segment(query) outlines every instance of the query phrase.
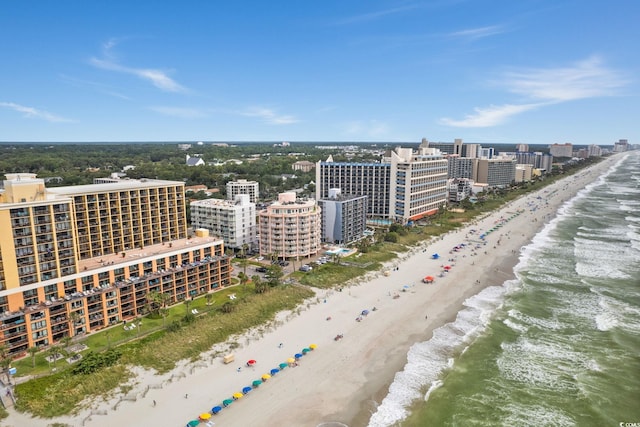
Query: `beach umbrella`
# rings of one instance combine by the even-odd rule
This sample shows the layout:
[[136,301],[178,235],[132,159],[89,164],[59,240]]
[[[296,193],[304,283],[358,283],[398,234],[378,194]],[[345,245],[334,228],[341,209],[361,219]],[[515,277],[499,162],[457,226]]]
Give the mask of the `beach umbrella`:
[[447,265],[443,267],[445,271],[446,270],[450,270],[451,268],[451,266]]
[[187,423],[187,427],[195,427],[199,425],[200,424],[200,420],[192,420]]
[[311,349],[307,347],[308,348],[304,348],[302,351],[303,354],[306,354],[311,351]]
[[300,359],[303,355],[304,354],[296,353],[294,356],[294,357],[296,360]]
[[277,374],[279,371],[279,369],[273,368],[275,369],[272,369],[271,368],[270,373],[272,376]]
[[242,393],[245,394],[249,393],[252,389],[252,388],[247,386],[242,389]]
[[199,417],[200,420],[205,420],[205,421],[210,419],[211,418],[211,414],[207,412],[200,414]]
[[290,365],[291,364],[295,362],[295,359],[293,358],[288,358],[287,361]]
[[227,407],[228,406],[232,403],[233,403],[233,399],[224,399],[222,403],[223,407]]
[[249,366],[254,366],[257,362],[256,360],[252,359],[248,361],[247,361],[246,365]]
[[317,345],[316,344],[313,344],[309,345],[309,347],[311,350],[315,350],[317,347]]
[[265,381],[266,381],[271,378],[271,375],[269,374],[266,374],[262,375],[262,380]]
[[237,392],[233,394],[232,397],[237,400],[238,399],[239,399],[243,397],[243,393],[239,392]]
[[214,406],[211,411],[212,411],[213,414],[215,414],[219,413],[222,409],[222,407],[220,406]]
[[280,362],[279,367],[282,371],[284,369],[289,365],[287,363],[281,363]]
[[261,380],[256,380],[252,382],[252,386],[255,387],[259,387],[262,382]]

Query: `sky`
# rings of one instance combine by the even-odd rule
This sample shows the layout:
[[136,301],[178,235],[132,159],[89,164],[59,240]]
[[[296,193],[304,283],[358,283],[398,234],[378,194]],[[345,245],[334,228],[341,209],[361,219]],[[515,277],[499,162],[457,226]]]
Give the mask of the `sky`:
[[546,144],[561,143],[610,145],[622,138],[640,144],[640,24],[640,1],[634,0],[308,0],[235,1],[221,0],[93,0],[23,0],[2,2],[0,13],[0,142],[244,141],[419,142],[422,138],[448,143],[460,137],[464,142]]

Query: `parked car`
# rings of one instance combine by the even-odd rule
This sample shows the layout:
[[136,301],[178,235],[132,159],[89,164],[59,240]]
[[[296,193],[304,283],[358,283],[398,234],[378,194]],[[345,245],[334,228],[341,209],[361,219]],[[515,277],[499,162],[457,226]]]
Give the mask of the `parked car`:
[[254,270],[256,270],[256,272],[265,273],[267,272],[267,267],[261,266],[262,267],[258,267]]
[[312,270],[312,267],[309,265],[305,264],[300,267],[299,270],[303,272],[308,272]]
[[289,265],[289,262],[287,261],[282,260],[278,262],[279,265],[283,267],[285,267]]
[[259,256],[255,259],[258,261],[260,261],[264,260],[264,257],[263,256]]

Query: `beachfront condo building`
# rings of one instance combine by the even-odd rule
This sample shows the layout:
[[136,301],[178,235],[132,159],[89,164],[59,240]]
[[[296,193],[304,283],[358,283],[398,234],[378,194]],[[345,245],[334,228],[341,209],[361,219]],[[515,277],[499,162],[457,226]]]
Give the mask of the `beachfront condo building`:
[[332,156],[329,156],[326,161],[318,161],[316,167],[316,200],[324,199],[329,197],[329,189],[339,188],[343,194],[367,196],[367,217],[374,219],[388,219],[390,215],[390,205],[389,200],[392,184],[390,163],[340,162],[334,162]]
[[250,201],[250,196],[246,194],[238,194],[233,201],[217,199],[207,199],[190,202],[191,222],[193,228],[203,228],[209,230],[210,234],[218,236],[223,239],[226,247],[236,249],[246,248],[251,249],[257,244],[256,217],[256,204]]
[[255,181],[249,181],[245,179],[240,179],[236,181],[231,181],[227,182],[226,187],[227,200],[234,201],[236,196],[236,195],[243,194],[249,195],[250,202],[256,204],[259,198],[259,183]]
[[157,180],[125,180],[99,184],[49,188],[34,174],[6,174],[0,194],[0,276],[0,345],[5,345],[12,356],[23,355],[30,346],[45,347],[67,336],[72,337],[92,332],[144,314],[148,295],[153,292],[168,294],[171,304],[222,288],[230,283],[230,260],[224,253],[223,239],[210,237],[194,238],[188,236],[183,182]]
[[367,219],[407,223],[435,213],[447,202],[447,160],[439,150],[422,145],[416,150],[399,147],[384,154],[380,163],[333,162],[332,158],[317,163],[316,174],[316,199],[320,200],[329,197],[329,189],[339,188],[343,194],[367,196]]
[[295,192],[288,192],[277,195],[279,199],[258,213],[259,219],[259,242],[260,254],[264,256],[273,256],[281,259],[308,257],[317,254],[321,248],[321,210],[314,199],[298,199]]
[[435,148],[445,154],[451,154],[469,158],[479,158],[482,148],[480,144],[465,144],[462,139],[455,139],[453,143],[447,142],[431,142],[424,138],[423,137],[420,147],[427,148]]
[[478,183],[485,183],[490,187],[506,187],[510,185],[514,182],[516,174],[516,159],[512,157],[497,157],[499,158],[487,159],[478,159],[476,174],[473,180]]
[[318,200],[318,205],[320,206],[322,214],[322,241],[327,243],[344,244],[355,242],[363,237],[366,227],[367,196],[343,195],[340,189],[330,189],[328,198]]
[[559,144],[555,143],[550,146],[550,154],[554,157],[573,157],[573,146],[571,143]]

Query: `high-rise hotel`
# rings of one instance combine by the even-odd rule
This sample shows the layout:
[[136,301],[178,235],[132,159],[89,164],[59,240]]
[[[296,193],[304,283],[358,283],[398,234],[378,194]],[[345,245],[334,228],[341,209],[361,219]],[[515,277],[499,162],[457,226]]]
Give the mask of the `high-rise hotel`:
[[435,213],[447,202],[447,160],[438,149],[428,147],[424,142],[416,150],[398,147],[387,152],[379,163],[336,162],[330,157],[325,161],[318,161],[316,169],[316,200],[328,198],[330,189],[340,189],[343,195],[367,195],[367,218],[389,220],[405,224]]
[[153,292],[168,294],[172,303],[219,289],[230,283],[230,260],[224,253],[223,240],[209,236],[189,237],[187,231],[184,183],[159,180],[129,180],[100,184],[45,188],[44,181],[33,174],[7,174],[0,195],[0,345],[6,345],[11,355],[21,355],[31,346],[47,346],[65,337],[88,333],[145,314],[147,295]]

